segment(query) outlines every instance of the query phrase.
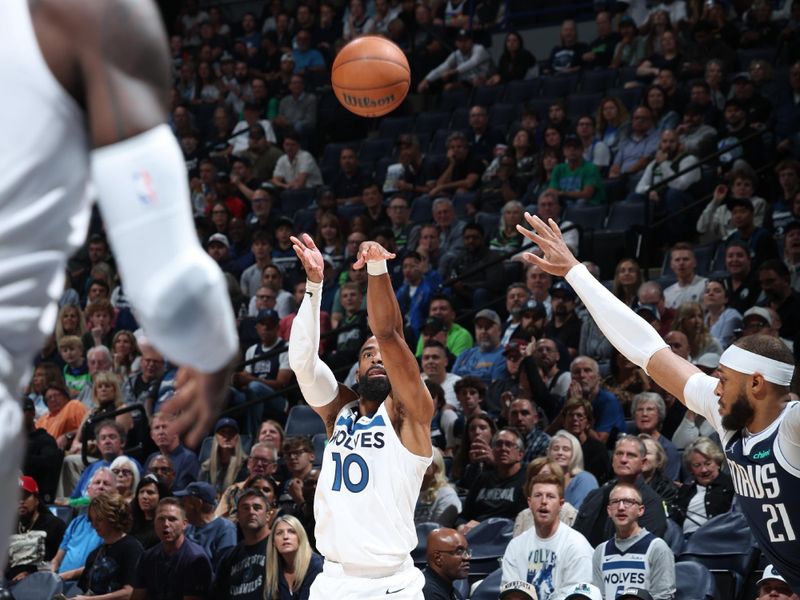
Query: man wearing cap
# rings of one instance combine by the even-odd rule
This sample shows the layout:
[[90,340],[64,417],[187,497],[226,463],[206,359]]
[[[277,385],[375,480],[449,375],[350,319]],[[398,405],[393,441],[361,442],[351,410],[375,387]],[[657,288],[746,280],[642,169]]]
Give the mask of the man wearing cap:
[[565,591],[566,595],[564,600],[604,600],[600,590],[594,585],[590,583],[580,583],[570,587]]
[[245,491],[238,500],[237,506],[239,527],[242,533],[242,541],[226,554],[220,563],[210,596],[216,600],[253,599],[262,598],[266,579],[266,571],[265,564],[270,532],[269,521],[269,502],[262,492],[252,488]]
[[528,253],[523,256],[555,275],[566,277],[575,288],[587,308],[613,345],[633,363],[646,370],[657,384],[710,422],[719,435],[731,471],[738,504],[764,554],[779,570],[795,593],[800,592],[800,542],[795,534],[800,528],[797,512],[785,501],[800,494],[800,403],[788,399],[794,372],[794,357],[781,341],[769,336],[755,335],[746,337],[729,346],[720,358],[719,378],[706,375],[693,365],[670,351],[663,340],[652,328],[645,324],[588,273],[572,255],[555,230],[532,218],[529,223],[537,233],[524,229],[526,237],[543,247],[544,259]]
[[462,377],[469,375],[480,377],[488,385],[499,376],[503,366],[502,347],[499,343],[501,323],[499,315],[491,309],[483,309],[475,315],[474,320],[476,345],[458,355],[452,369],[453,373]]
[[544,334],[549,338],[560,341],[568,350],[570,357],[575,357],[578,352],[582,323],[575,310],[577,297],[571,286],[566,281],[559,281],[552,286],[550,290],[552,313],[552,318],[545,327]]
[[762,263],[758,270],[758,279],[765,298],[759,305],[775,310],[781,319],[780,337],[793,340],[800,329],[800,295],[791,288],[790,282],[791,276],[785,264],[776,258]]
[[756,600],[800,600],[800,595],[795,592],[793,593],[792,589],[786,581],[775,568],[771,563],[764,569],[762,577],[757,582],[757,595]]
[[654,600],[653,596],[646,589],[639,587],[626,587],[616,596],[616,600]]
[[[694,200],[688,192],[689,188],[701,180],[701,171],[699,167],[693,168],[698,162],[698,158],[684,151],[679,141],[677,132],[672,129],[665,129],[661,134],[659,145],[654,158],[647,166],[635,189],[635,198],[645,199],[645,195],[654,205],[656,218],[672,215],[668,223],[668,242],[674,242],[685,238],[685,219],[680,217],[676,219],[675,213]],[[667,178],[671,179],[664,187],[658,185]],[[671,178],[681,172],[676,179]]]
[[9,541],[9,555],[5,578],[10,581],[19,581],[29,574],[38,571],[38,563],[50,561],[55,557],[64,535],[66,524],[48,510],[41,501],[39,488],[35,480],[28,476],[20,476],[19,481],[21,496],[18,506],[18,517],[17,526]]
[[29,397],[24,400],[23,411],[27,440],[25,456],[21,472],[41,483],[39,487],[41,497],[45,503],[52,502],[55,497],[63,453],[58,447],[55,439],[46,430],[36,427],[35,422],[36,411],[34,400]]
[[[207,252],[212,259],[218,264],[223,271],[229,270],[232,262],[231,247],[229,239],[224,233],[214,233],[208,238],[207,245]],[[220,206],[214,210],[223,210]]]
[[528,490],[527,504],[533,516],[534,526],[510,541],[502,558],[502,583],[517,580],[526,581],[535,587],[539,600],[557,600],[563,598],[568,590],[581,583],[591,582],[592,578],[591,562],[592,548],[583,536],[561,521],[559,515],[564,502],[563,493],[563,480],[552,474],[538,474],[532,481]]
[[286,342],[278,337],[278,329],[280,321],[277,311],[266,309],[260,310],[256,318],[256,330],[260,341],[247,349],[245,353],[245,364],[244,369],[233,374],[232,382],[236,390],[234,394],[234,405],[253,402],[248,407],[245,414],[245,430],[255,438],[263,420],[272,419],[282,423],[285,419],[287,408],[287,401],[283,396],[274,394],[284,388],[291,382],[293,374],[289,366]]
[[186,536],[187,524],[187,516],[178,499],[169,497],[160,499],[155,512],[154,529],[160,543],[144,552],[140,558],[136,570],[131,600],[184,600],[206,598],[212,583],[212,565],[203,548]]
[[645,588],[653,594],[654,600],[673,600],[675,593],[675,578],[674,557],[670,548],[665,541],[639,526],[638,520],[644,513],[645,508],[642,502],[642,495],[633,484],[619,483],[611,489],[607,509],[608,514],[614,524],[615,536],[595,548],[593,556],[593,574],[594,584],[604,591],[605,598],[616,598],[622,589],[630,585],[637,585]]
[[749,72],[740,72],[733,77],[733,97],[742,103],[747,114],[748,123],[755,128],[762,128],[767,125],[770,120],[773,109],[769,101],[760,94]]
[[576,135],[567,135],[564,141],[563,148],[565,162],[558,164],[553,170],[549,184],[549,189],[555,190],[563,204],[581,204],[600,205],[605,202],[605,190],[599,169],[593,164],[584,160],[583,155],[583,143]]
[[[435,328],[446,334],[445,345],[450,353],[457,356],[473,346],[473,337],[467,329],[455,322],[456,315],[450,296],[442,293],[432,296],[429,307],[428,318],[417,343],[416,356],[421,356],[423,347],[427,337],[438,334]],[[434,328],[426,332],[426,325]],[[438,320],[432,322],[431,317]]]
[[500,588],[500,594],[498,597],[499,600],[538,600],[538,598],[535,587],[525,581],[512,581],[502,585]]
[[205,552],[213,566],[217,566],[225,551],[237,544],[236,526],[227,518],[215,516],[215,509],[217,504],[215,488],[211,484],[199,481],[191,483],[183,490],[174,492],[174,496],[180,499],[188,524],[185,530],[186,537],[199,545]]
[[417,91],[422,94],[430,90],[431,84],[440,80],[444,81],[444,89],[446,90],[466,84],[471,87],[483,84],[490,74],[492,67],[491,57],[484,46],[474,43],[469,31],[462,29],[456,35],[456,49],[438,66],[429,72],[419,84]]
[[425,579],[425,585],[423,589],[424,600],[464,600],[463,595],[452,586],[455,581],[465,579],[469,575],[471,552],[469,545],[465,537],[454,529],[448,528],[440,528],[432,531],[428,534],[426,555],[427,565],[423,572]]

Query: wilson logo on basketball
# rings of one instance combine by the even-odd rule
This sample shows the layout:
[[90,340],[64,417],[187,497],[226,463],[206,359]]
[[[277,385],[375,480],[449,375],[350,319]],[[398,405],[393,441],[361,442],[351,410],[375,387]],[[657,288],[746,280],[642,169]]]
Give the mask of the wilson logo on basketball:
[[343,94],[343,100],[347,105],[366,108],[384,106],[393,103],[395,100],[395,95],[391,94],[377,99],[372,99],[368,97],[362,96],[361,97],[348,94]]

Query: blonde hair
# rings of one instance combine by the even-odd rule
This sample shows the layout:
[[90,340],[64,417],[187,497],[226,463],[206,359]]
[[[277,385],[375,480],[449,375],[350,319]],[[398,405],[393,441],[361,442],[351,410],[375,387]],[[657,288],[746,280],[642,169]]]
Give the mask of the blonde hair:
[[104,493],[91,500],[89,506],[89,514],[99,519],[106,521],[111,527],[120,532],[128,533],[132,526],[132,515],[130,507],[127,501],[120,494],[115,493]]
[[690,457],[692,453],[698,453],[707,458],[714,460],[721,467],[725,457],[719,445],[709,438],[702,436],[695,439],[684,448],[683,453],[683,460],[688,470],[690,466]]
[[295,578],[291,590],[294,594],[299,590],[306,576],[313,552],[309,543],[307,534],[301,522],[295,517],[291,515],[283,515],[276,518],[271,528],[266,556],[266,583],[264,587],[264,598],[277,598],[279,585],[280,575],[285,565],[284,560],[275,547],[275,534],[277,527],[280,523],[285,523],[293,529],[298,538],[298,547],[295,557],[294,565],[295,569]]
[[432,464],[435,468],[433,479],[428,487],[421,490],[420,497],[421,501],[425,503],[431,503],[435,500],[438,490],[451,485],[446,476],[446,469],[442,454],[439,448],[433,447],[433,453]]
[[[672,328],[673,331],[679,331],[683,333],[687,336],[689,343],[691,356],[695,357],[699,356],[699,353],[711,343],[713,339],[705,322],[703,308],[701,304],[697,302],[684,302],[678,306]],[[686,328],[685,322],[695,314],[699,314],[701,318],[701,323],[698,331],[690,335],[689,331]]]
[[667,455],[660,443],[649,434],[642,433],[637,436],[645,446],[645,448],[649,450],[648,446],[648,442],[650,442],[654,451],[655,459],[654,472],[662,472],[667,463]]
[[83,342],[80,337],[73,335],[64,335],[58,342],[58,349],[60,350],[63,348],[77,349],[82,352],[84,348]]
[[551,438],[548,448],[548,455],[554,439],[561,438],[566,440],[570,443],[572,450],[572,454],[567,469],[569,475],[574,477],[575,475],[584,470],[584,461],[583,454],[580,442],[574,435],[563,429],[556,432]]
[[82,312],[77,306],[68,304],[62,307],[59,311],[58,316],[56,321],[55,332],[56,339],[60,346],[61,339],[67,335],[63,330],[62,319],[65,313],[72,310],[76,312],[78,317],[78,331],[75,333],[78,337],[83,336],[86,331],[85,320]]
[[[237,434],[235,450],[234,454],[229,463],[223,478],[222,490],[226,489],[234,483],[241,468],[247,460],[247,456],[243,449],[241,441],[241,436]],[[216,487],[218,487],[218,472],[220,464],[219,459],[219,446],[216,434],[212,437],[212,443],[210,457],[202,465],[202,469],[206,470],[209,474],[209,482]]]
[[523,488],[526,497],[530,496],[533,484],[533,480],[538,476],[545,467],[549,468],[551,474],[561,481],[561,490],[563,491],[565,478],[563,468],[556,462],[550,459],[546,457],[539,457],[530,462],[526,469],[526,481]]
[[114,407],[118,408],[123,405],[122,382],[118,375],[111,371],[102,371],[97,373],[93,376],[92,389],[92,400],[95,406],[100,407],[99,403],[97,399],[98,389],[100,383],[108,383],[114,386],[115,390]]

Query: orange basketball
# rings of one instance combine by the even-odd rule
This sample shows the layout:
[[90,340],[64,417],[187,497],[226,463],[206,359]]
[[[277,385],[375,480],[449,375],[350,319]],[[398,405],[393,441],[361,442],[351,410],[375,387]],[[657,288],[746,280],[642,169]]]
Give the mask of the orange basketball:
[[355,114],[366,117],[379,117],[392,111],[403,101],[410,87],[410,69],[406,56],[397,45],[385,38],[377,36],[363,36],[355,39],[342,48],[333,62],[331,81],[336,96],[343,106]]

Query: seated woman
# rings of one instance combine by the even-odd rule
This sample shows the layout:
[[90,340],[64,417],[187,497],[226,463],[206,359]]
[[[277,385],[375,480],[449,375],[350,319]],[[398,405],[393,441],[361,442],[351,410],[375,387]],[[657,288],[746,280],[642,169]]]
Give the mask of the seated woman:
[[660,431],[666,415],[666,406],[662,397],[654,392],[644,392],[633,396],[632,411],[636,433],[646,434],[659,443],[664,450],[667,459],[664,474],[672,481],[678,481],[680,470],[680,455],[671,440],[662,435]]
[[425,473],[415,511],[415,524],[426,522],[435,522],[444,527],[452,527],[462,508],[461,502],[454,488],[447,479],[445,465],[441,451],[434,447],[432,461]]
[[470,417],[467,421],[465,427],[466,434],[455,455],[451,471],[451,478],[458,488],[468,489],[484,469],[491,469],[494,465],[493,455],[491,451],[491,441],[497,430],[494,420],[488,414],[478,414]]
[[[73,455],[80,454],[83,440],[94,440],[94,426],[86,428],[86,423],[91,418],[95,424],[102,420],[103,415],[114,411],[123,406],[124,402],[122,390],[122,380],[116,373],[109,371],[100,371],[93,376],[92,391],[92,401],[93,407],[85,417],[73,441],[68,453]],[[127,432],[133,427],[132,413],[125,413],[115,417],[115,421]]]
[[169,495],[168,491],[160,482],[154,474],[148,474],[141,479],[136,487],[135,500],[131,503],[132,523],[130,534],[140,542],[146,551],[160,542],[155,533],[154,526],[155,513],[158,502],[163,498]]
[[593,410],[591,402],[582,398],[572,398],[567,401],[559,414],[548,429],[548,433],[552,435],[562,428],[574,436],[580,442],[585,464],[583,468],[595,477],[600,484],[604,483],[608,478],[611,472],[611,464],[608,453],[604,444],[591,435],[594,422]]
[[666,454],[662,446],[650,436],[647,434],[639,434],[638,436],[643,442],[647,451],[646,457],[642,467],[642,476],[647,484],[661,497],[668,507],[672,504],[677,494],[677,489],[674,483],[664,473],[664,469],[667,463]]
[[222,494],[230,485],[245,478],[247,471],[246,461],[247,457],[243,449],[237,422],[230,418],[222,418],[217,421],[209,459],[203,462],[197,480],[210,483],[217,488],[218,494]]
[[720,469],[724,459],[724,455],[720,447],[708,437],[700,437],[686,447],[684,451],[684,464],[692,476],[692,482],[684,485],[679,489],[671,516],[683,529],[685,535],[690,535],[709,519],[729,511],[734,497],[734,490],[731,477]]
[[312,551],[306,532],[299,520],[290,515],[279,516],[273,523],[270,532],[271,541],[267,550],[265,596],[266,600],[308,600],[311,586],[315,578],[322,570],[323,559]]
[[583,454],[579,440],[572,434],[562,429],[557,432],[552,436],[548,447],[547,458],[559,464],[564,474],[564,499],[578,510],[587,494],[598,487],[597,479],[590,473],[583,470]]
[[710,333],[706,325],[702,305],[697,302],[685,302],[678,307],[672,327],[673,331],[682,331],[687,337],[689,342],[690,360],[695,360],[704,354],[713,353],[721,355],[722,351],[720,344]]
[[116,491],[129,503],[133,502],[140,478],[139,470],[137,466],[129,457],[123,455],[114,459],[110,466],[111,469],[116,478]]
[[[558,463],[546,457],[540,457],[533,460],[528,466],[526,470],[526,480],[524,491],[526,498],[530,496],[533,479],[539,474],[554,475],[563,480],[564,476],[564,471]],[[533,527],[534,521],[530,508],[525,508],[516,516],[513,533],[514,538]],[[560,510],[559,517],[560,521],[570,526],[573,524],[578,513],[577,509],[565,500]]]

